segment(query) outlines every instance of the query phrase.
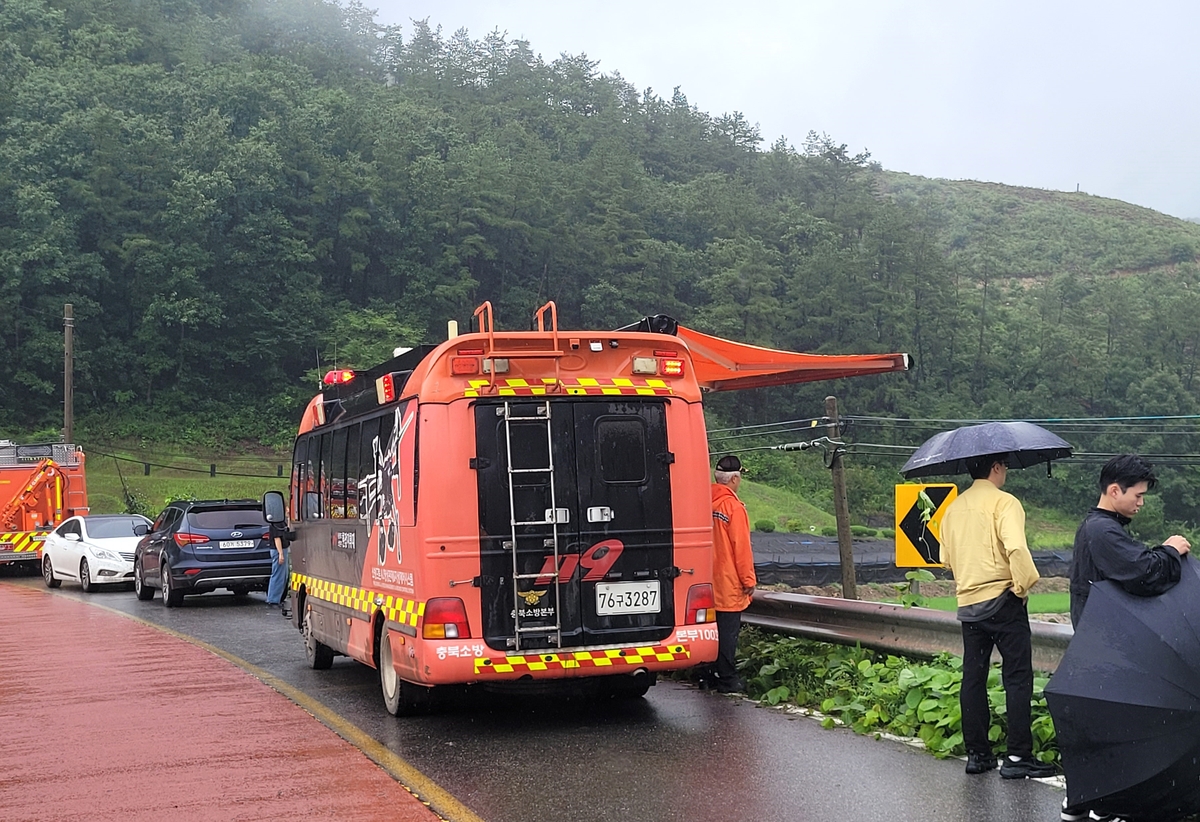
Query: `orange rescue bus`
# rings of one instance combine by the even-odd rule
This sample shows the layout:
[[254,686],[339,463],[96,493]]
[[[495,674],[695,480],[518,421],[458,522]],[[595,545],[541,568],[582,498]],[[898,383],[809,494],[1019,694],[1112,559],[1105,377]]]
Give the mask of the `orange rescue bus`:
[[[475,311],[479,331],[404,352],[369,371],[333,371],[305,411],[294,449],[288,514],[296,538],[292,545],[290,597],[311,667],[327,669],[340,653],[379,670],[385,705],[396,716],[425,707],[435,686],[459,684],[520,688],[568,678],[603,694],[641,696],[659,674],[714,660],[718,649],[711,580],[710,466],[700,392],[901,371],[909,365],[904,354],[824,356],[767,350],[696,333],[661,315],[618,331],[559,331],[553,302],[536,312],[534,331],[496,331],[488,302]],[[281,519],[284,501],[277,494],[263,503]]]

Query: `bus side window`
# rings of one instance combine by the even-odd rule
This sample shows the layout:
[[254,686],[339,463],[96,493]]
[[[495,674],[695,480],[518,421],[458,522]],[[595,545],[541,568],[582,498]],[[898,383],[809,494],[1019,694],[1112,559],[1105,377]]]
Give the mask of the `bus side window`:
[[320,495],[319,500],[322,517],[330,517],[328,501],[329,502],[333,476],[331,468],[333,461],[332,457],[333,435],[328,432],[322,434],[321,439],[320,464],[319,481],[316,486]]
[[346,463],[347,429],[343,428],[333,431],[331,454],[331,461],[328,469],[330,478],[328,486],[330,490],[330,517],[339,519],[346,518]]
[[374,449],[379,430],[379,417],[364,420],[361,426],[360,439],[359,477],[363,484],[363,490],[360,494],[359,517],[364,519],[372,515],[369,507],[373,501],[371,494],[377,494],[378,490],[373,485],[377,470]]
[[323,512],[321,501],[321,497],[319,493],[310,491],[304,494],[304,502],[303,519],[310,520],[321,519]]
[[358,493],[360,442],[360,424],[355,424],[347,429],[345,475],[345,518],[352,519],[358,517]]
[[305,436],[299,437],[296,442],[293,457],[290,492],[291,508],[290,515],[292,519],[301,519],[301,500],[306,490],[310,475],[310,469],[308,463],[309,445],[312,440],[311,436]]

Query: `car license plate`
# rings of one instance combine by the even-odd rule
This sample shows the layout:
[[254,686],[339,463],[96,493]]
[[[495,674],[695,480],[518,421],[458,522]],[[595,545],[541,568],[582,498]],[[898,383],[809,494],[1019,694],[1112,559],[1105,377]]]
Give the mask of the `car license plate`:
[[658,579],[638,582],[596,583],[596,612],[601,616],[628,614],[660,613],[660,584]]
[[219,542],[219,548],[224,549],[249,548],[255,547],[256,541],[254,540],[223,540]]

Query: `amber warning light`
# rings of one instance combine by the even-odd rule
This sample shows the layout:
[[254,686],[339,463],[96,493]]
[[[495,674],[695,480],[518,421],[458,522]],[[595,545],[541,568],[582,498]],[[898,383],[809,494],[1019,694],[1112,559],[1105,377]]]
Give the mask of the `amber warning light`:
[[324,377],[322,382],[326,385],[334,385],[345,384],[353,381],[356,376],[356,371],[347,369],[331,370]]

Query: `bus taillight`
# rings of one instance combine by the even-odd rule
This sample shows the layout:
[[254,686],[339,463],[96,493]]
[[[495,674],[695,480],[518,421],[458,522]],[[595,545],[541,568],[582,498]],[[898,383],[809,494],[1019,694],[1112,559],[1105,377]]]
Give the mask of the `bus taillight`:
[[423,637],[427,639],[439,639],[448,638],[452,639],[467,638],[471,636],[464,603],[460,598],[432,598],[426,603],[423,621]]
[[713,590],[711,584],[706,583],[690,586],[686,602],[686,624],[711,623],[715,621],[715,604]]

